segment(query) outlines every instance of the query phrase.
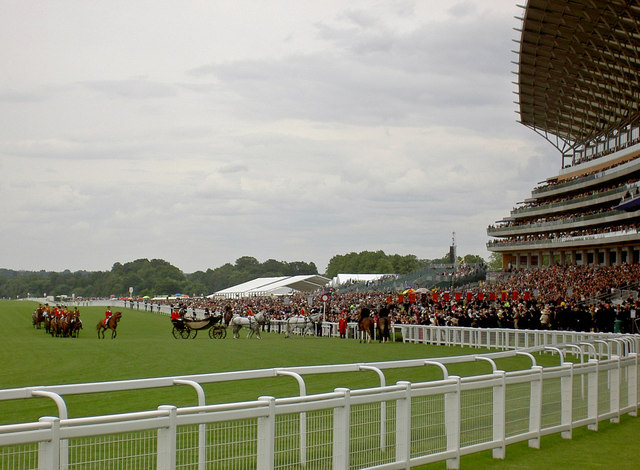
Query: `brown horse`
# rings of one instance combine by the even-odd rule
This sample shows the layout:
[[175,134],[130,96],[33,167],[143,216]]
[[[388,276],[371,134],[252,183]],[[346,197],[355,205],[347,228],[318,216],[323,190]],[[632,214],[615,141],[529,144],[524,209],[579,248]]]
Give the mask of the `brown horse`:
[[117,333],[116,329],[119,321],[120,321],[122,315],[121,312],[115,312],[108,320],[104,319],[100,321],[97,325],[98,339],[106,337],[104,334],[107,329],[111,329],[112,333],[111,337],[112,339],[116,338]]
[[42,307],[40,307],[34,311],[32,315],[33,325],[35,327],[39,329],[41,329],[42,325],[41,324],[43,323],[45,319],[44,315],[44,311]]
[[374,320],[370,316],[370,309],[366,307],[362,307],[360,310],[360,320],[358,324],[359,328],[360,343],[365,339],[367,343],[371,343],[374,333]]
[[382,316],[378,318],[377,327],[379,339],[380,342],[389,342],[390,338],[390,330],[389,332],[390,321],[387,316]]
[[232,306],[227,305],[225,308],[223,317],[225,325],[228,326],[230,325],[230,322],[234,315],[233,311],[231,307]]

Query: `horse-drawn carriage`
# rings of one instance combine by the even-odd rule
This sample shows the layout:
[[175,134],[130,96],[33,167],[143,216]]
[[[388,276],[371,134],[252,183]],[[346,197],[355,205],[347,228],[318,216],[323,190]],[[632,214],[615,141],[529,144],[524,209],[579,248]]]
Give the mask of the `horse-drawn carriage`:
[[171,320],[173,325],[172,334],[175,339],[181,338],[186,339],[191,338],[195,338],[199,330],[208,330],[209,337],[213,339],[222,339],[226,337],[226,326],[219,324],[222,317],[218,316],[211,316],[207,318],[195,320],[183,319],[185,318]]

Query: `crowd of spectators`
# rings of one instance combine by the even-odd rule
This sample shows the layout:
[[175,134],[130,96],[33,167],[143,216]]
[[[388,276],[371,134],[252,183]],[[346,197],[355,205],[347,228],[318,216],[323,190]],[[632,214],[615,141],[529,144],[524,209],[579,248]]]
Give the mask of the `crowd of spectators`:
[[[367,307],[374,313],[383,307],[391,308],[392,323],[409,324],[465,326],[486,328],[549,329],[584,331],[613,331],[616,319],[621,331],[632,332],[635,313],[640,306],[637,295],[615,302],[604,298],[614,290],[631,289],[637,293],[640,276],[640,265],[621,264],[612,266],[557,266],[532,270],[514,270],[496,283],[485,283],[476,287],[449,292],[442,290],[407,290],[402,293],[371,291],[342,294],[320,291],[313,294],[299,294],[290,296],[257,297],[233,299],[185,299],[180,301],[183,307],[194,312],[205,310],[213,314],[220,314],[228,309],[237,314],[246,315],[250,312],[264,312],[270,319],[283,320],[293,315],[306,314],[321,311],[325,313],[325,321],[336,322],[343,316],[351,322],[358,322],[361,307]],[[323,294],[328,294],[329,300],[324,304],[321,299]],[[173,304],[170,299],[160,303]]]
[[597,227],[590,227],[581,229],[565,230],[555,232],[551,232],[512,236],[495,239],[488,242],[488,246],[500,246],[526,244],[541,241],[549,241],[597,235],[616,234],[620,234],[632,232],[637,232],[640,227],[640,225],[636,222],[613,225],[605,225]]

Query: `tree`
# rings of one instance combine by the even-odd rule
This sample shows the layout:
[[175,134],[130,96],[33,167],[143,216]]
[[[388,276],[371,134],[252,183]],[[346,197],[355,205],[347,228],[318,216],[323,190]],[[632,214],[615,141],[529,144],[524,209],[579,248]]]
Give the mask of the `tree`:
[[462,259],[463,262],[469,264],[486,264],[486,262],[481,256],[477,255],[466,254]]
[[503,269],[502,268],[502,255],[496,252],[491,252],[491,253],[489,257],[488,265],[490,269],[499,270]]

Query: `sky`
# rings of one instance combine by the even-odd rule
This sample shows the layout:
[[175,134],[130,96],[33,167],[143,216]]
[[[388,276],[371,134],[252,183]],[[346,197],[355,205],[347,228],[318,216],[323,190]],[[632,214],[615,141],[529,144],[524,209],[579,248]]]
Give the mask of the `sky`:
[[475,254],[488,259],[486,227],[501,219],[541,181],[560,171],[560,154],[541,137],[517,122],[516,52],[521,11],[514,0],[318,1],[280,0],[151,1],[3,0],[0,4],[0,228],[0,269],[99,271],[142,258],[166,260],[186,273],[216,268],[244,256],[265,260],[314,262],[322,274],[333,256],[368,250],[430,259],[445,256],[454,236],[458,255]]

